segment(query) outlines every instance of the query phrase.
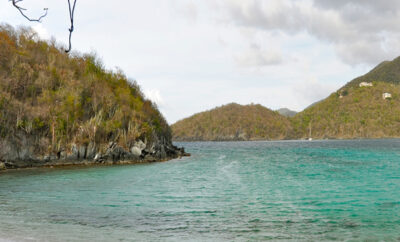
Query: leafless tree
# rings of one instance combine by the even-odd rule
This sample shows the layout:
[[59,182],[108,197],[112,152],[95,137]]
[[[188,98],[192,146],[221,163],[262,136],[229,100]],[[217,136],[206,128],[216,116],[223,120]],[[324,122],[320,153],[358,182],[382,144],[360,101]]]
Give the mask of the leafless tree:
[[[34,18],[28,17],[25,13],[26,9],[22,7],[18,4],[24,0],[8,0],[11,1],[13,6],[19,11],[21,15],[29,21],[34,22],[41,22],[42,19],[47,16],[48,10],[48,8],[44,8],[44,14],[43,14],[38,18]],[[73,0],[73,4],[72,5],[70,0],[68,0],[69,13],[70,17],[70,28],[68,29],[69,33],[69,42],[68,49],[64,51],[67,53],[71,51],[72,46],[71,42],[72,34],[74,30],[74,14],[77,0]]]

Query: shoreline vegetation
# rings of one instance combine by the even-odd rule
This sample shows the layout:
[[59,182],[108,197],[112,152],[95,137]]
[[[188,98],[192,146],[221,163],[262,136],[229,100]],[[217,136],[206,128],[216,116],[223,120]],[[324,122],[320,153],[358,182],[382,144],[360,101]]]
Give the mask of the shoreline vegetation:
[[311,105],[301,112],[285,116],[276,111],[271,110],[258,104],[244,105],[233,103],[221,106],[204,112],[198,113],[177,122],[171,126],[174,141],[241,141],[264,140],[294,140],[317,139],[363,139],[400,138],[400,56],[392,61],[384,61],[368,73],[351,81],[324,99]]
[[184,150],[173,145],[170,127],[154,103],[145,98],[136,81],[128,79],[120,70],[114,71],[106,70],[101,61],[93,54],[67,53],[54,41],[42,41],[31,28],[15,28],[2,24],[0,28],[0,170],[35,167],[74,165],[136,163],[162,161],[189,155]]

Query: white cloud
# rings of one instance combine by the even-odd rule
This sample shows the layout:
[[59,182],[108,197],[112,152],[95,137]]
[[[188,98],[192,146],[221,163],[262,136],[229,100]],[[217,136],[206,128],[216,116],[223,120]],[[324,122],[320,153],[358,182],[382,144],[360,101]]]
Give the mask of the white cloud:
[[171,2],[173,6],[177,11],[179,13],[184,17],[188,19],[193,22],[196,22],[198,15],[198,9],[196,3],[195,5],[195,0],[187,0],[184,2],[175,0]]
[[[243,28],[249,28],[263,32],[280,31],[292,35],[305,32],[327,43],[331,43],[337,51],[338,56],[345,62],[353,65],[362,64],[375,64],[385,59],[391,59],[399,55],[400,49],[400,2],[395,0],[377,1],[359,1],[297,0],[271,0],[267,1],[259,0],[238,1],[234,0],[221,0],[220,12],[226,14],[225,23],[233,24]],[[385,48],[385,43],[394,43],[390,49]]]
[[266,50],[262,49],[259,45],[256,44],[252,44],[249,49],[248,49],[239,55],[235,58],[237,63],[239,66],[248,67],[262,67],[272,65],[276,65],[281,64],[283,60],[282,55],[282,54],[275,49]]

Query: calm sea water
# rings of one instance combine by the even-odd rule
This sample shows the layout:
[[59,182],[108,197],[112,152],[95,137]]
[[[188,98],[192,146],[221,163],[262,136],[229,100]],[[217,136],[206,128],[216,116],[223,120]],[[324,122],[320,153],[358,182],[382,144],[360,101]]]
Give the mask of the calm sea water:
[[291,240],[341,240],[398,241],[400,237],[400,140],[364,140],[360,141],[303,141],[274,142],[180,143],[191,153],[192,157],[167,162],[141,165],[63,169],[42,169],[0,173],[0,241],[172,241],[181,240],[206,241]]

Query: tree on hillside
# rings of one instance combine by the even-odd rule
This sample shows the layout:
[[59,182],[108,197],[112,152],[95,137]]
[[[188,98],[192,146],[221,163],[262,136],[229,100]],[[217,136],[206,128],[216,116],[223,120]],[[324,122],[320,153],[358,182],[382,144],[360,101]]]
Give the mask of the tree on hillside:
[[[44,8],[44,12],[40,17],[36,18],[32,18],[26,15],[25,12],[28,9],[25,9],[18,4],[24,0],[8,0],[11,1],[13,6],[19,11],[21,15],[29,21],[34,22],[41,22],[42,19],[47,16],[48,10],[48,8]],[[73,4],[72,5],[70,0],[67,0],[68,2],[69,9],[70,21],[69,36],[69,45],[67,50],[65,50],[66,53],[70,52],[72,47],[71,41],[72,35],[73,30],[74,32],[74,15],[76,3],[76,0],[73,0]]]

